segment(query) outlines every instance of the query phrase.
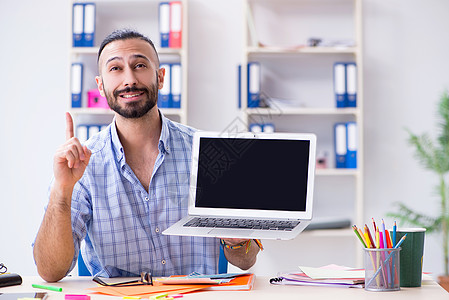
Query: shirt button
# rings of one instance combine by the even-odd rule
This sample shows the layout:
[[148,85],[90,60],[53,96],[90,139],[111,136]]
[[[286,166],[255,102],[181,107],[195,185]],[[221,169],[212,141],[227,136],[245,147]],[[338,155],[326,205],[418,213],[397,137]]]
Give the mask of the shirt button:
[[155,230],[157,234],[158,233],[159,233],[160,230],[157,226]]
[[167,261],[163,260],[160,262],[164,265],[167,263],[165,262]]
[[149,197],[145,197],[144,199],[145,201],[149,201]]

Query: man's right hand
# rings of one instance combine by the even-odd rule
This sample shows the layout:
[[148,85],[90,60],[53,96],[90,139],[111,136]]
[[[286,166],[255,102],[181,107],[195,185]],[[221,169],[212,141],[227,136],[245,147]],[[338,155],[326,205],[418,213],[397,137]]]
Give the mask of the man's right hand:
[[55,186],[64,189],[72,189],[76,183],[82,176],[89,162],[91,155],[91,151],[85,146],[81,145],[80,141],[74,136],[74,129],[73,120],[70,113],[66,112],[66,141],[63,145],[59,147],[54,157],[54,168]]
[[89,162],[91,155],[91,151],[85,146],[81,145],[78,139],[74,137],[73,119],[69,113],[66,113],[66,141],[57,151],[54,157],[54,174],[55,180],[51,189],[49,203],[37,236],[34,244],[33,253],[39,275],[46,281],[53,282],[60,280],[66,275],[72,263],[75,253],[75,248],[71,220],[71,200],[74,187],[76,183],[82,176]]

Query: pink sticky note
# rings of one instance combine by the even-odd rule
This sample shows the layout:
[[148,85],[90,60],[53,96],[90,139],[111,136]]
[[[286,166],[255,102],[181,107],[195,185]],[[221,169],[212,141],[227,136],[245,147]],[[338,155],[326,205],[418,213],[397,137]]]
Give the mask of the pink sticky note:
[[88,295],[82,295],[70,294],[66,294],[65,296],[65,300],[90,300],[90,296]]

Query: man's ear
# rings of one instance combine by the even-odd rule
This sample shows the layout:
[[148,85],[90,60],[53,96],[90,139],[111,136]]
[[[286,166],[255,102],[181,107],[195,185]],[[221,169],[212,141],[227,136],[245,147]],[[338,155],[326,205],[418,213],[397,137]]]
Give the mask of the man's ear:
[[161,68],[157,71],[158,81],[158,88],[159,90],[163,88],[165,76],[165,68]]
[[101,96],[105,97],[103,82],[100,76],[96,76],[95,78],[97,85],[97,87],[99,91]]

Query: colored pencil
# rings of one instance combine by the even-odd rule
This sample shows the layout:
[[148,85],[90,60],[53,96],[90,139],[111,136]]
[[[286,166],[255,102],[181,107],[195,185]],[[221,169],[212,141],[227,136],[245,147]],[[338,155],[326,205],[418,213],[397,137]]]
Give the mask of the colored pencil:
[[396,238],[397,226],[396,221],[394,221],[393,232],[392,240],[393,246],[393,248],[396,244]]
[[373,239],[369,229],[367,225],[365,223],[365,230],[368,234],[369,239],[371,244],[373,247],[374,248],[376,247]]
[[361,242],[365,249],[366,248],[368,247],[366,245],[359,233],[356,226],[354,225],[352,226],[353,230],[358,238]]
[[386,237],[387,247],[389,248],[393,248],[392,240],[391,238],[388,230],[385,231]]
[[375,222],[373,217],[372,219],[373,226],[374,228],[374,232],[376,232],[377,231],[377,227]]

